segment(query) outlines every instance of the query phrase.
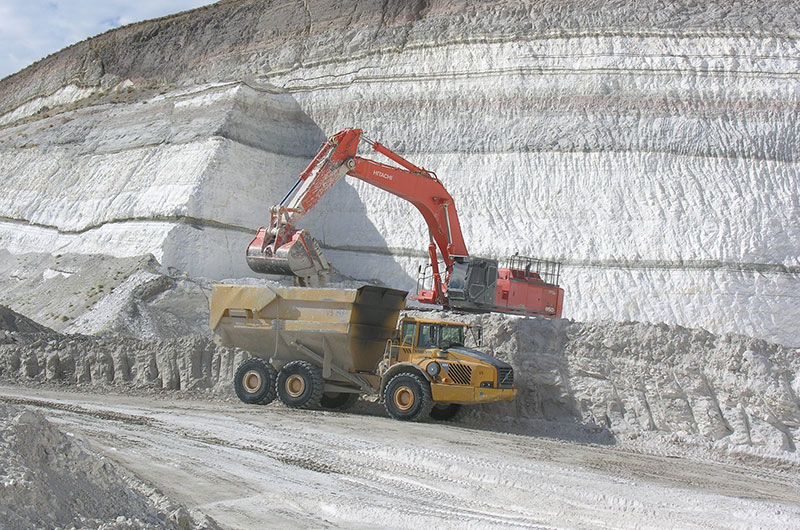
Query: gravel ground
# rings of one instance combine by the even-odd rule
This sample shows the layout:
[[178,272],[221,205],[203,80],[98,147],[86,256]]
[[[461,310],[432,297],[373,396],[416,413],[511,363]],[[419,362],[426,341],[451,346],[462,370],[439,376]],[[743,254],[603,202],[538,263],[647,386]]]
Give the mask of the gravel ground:
[[290,410],[278,405],[260,407],[179,399],[54,392],[5,385],[0,388],[0,400],[36,409],[65,431],[88,439],[92,446],[187,507],[199,509],[227,528],[419,528],[423,527],[486,528],[795,528],[800,516],[800,476],[797,465],[778,469],[763,465],[725,463],[676,451],[651,451],[573,442],[434,423],[408,424],[390,420],[367,410],[357,414]]

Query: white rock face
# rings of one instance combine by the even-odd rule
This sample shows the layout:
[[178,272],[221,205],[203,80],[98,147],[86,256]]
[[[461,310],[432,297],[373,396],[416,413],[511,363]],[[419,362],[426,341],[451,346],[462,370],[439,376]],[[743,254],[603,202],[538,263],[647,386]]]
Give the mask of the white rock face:
[[[306,162],[310,147],[317,141],[291,97],[259,95],[249,88],[229,85],[174,92],[169,98],[157,94],[136,103],[89,105],[57,117],[46,118],[28,136],[29,124],[12,126],[8,132],[12,145],[0,154],[4,192],[0,200],[3,222],[0,229],[5,247],[16,254],[39,249],[62,253],[103,253],[121,257],[153,253],[162,263],[214,277],[247,274],[243,251],[269,206],[278,200],[281,186],[266,185],[273,175],[283,173],[282,185],[288,185]],[[267,150],[248,146],[248,125],[258,137],[281,136]],[[237,120],[237,105],[248,112],[247,120]]]
[[[0,83],[0,241],[10,252],[97,252],[126,257],[150,252],[164,264],[213,278],[249,275],[243,252],[255,229],[267,221],[267,208],[281,199],[326,136],[344,127],[359,127],[418,164],[436,172],[456,200],[466,240],[472,254],[502,258],[517,253],[564,260],[565,316],[577,320],[642,320],[741,333],[789,345],[800,345],[800,180],[798,176],[799,6],[778,2],[652,4],[648,2],[502,2],[472,6],[453,1],[419,3],[320,2],[268,8],[259,2],[230,2],[117,30],[67,49]],[[329,258],[343,274],[413,290],[429,236],[420,215],[407,203],[349,178],[335,187],[302,223],[324,244]]]

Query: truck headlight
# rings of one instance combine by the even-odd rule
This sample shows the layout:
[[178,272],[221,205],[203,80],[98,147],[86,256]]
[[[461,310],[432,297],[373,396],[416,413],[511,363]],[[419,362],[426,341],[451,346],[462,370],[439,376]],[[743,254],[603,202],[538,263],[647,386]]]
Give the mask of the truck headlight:
[[438,362],[434,361],[429,363],[426,367],[426,371],[431,377],[435,377],[438,376],[441,371],[441,366]]

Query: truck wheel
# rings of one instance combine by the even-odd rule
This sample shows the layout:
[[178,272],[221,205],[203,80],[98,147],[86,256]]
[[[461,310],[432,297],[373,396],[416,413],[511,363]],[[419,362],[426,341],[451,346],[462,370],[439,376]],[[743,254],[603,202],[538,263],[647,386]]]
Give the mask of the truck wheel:
[[411,373],[402,373],[393,377],[386,386],[384,397],[384,404],[389,416],[395,419],[406,421],[414,421],[428,416],[434,404],[428,382],[418,375]]
[[452,420],[457,415],[461,408],[461,404],[435,404],[430,413],[430,417],[435,420],[442,421]]
[[306,361],[295,360],[288,363],[278,373],[276,384],[277,393],[281,402],[292,408],[319,408],[323,393],[324,383],[321,369]]
[[244,361],[238,366],[234,378],[234,387],[236,394],[243,403],[254,404],[267,404],[271,402],[275,399],[275,389],[276,371],[269,363],[262,359],[258,358],[251,358]]
[[343,392],[339,393],[335,392],[327,392],[323,394],[321,401],[321,406],[324,408],[345,410],[351,407],[358,400],[359,395],[355,393],[351,393]]

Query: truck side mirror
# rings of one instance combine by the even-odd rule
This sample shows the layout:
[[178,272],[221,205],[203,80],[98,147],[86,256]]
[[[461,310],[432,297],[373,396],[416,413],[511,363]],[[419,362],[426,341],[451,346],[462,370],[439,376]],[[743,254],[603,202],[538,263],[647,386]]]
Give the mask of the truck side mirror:
[[470,326],[471,333],[472,331],[473,340],[478,347],[482,347],[482,333],[483,329],[481,325]]

